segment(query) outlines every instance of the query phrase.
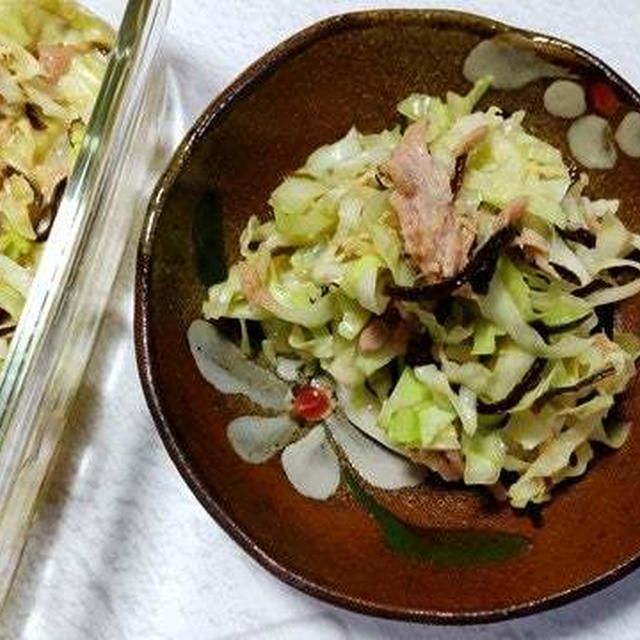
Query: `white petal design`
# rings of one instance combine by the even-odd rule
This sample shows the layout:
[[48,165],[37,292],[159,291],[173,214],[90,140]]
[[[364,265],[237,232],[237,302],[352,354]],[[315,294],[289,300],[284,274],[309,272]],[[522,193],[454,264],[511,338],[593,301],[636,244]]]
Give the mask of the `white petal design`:
[[567,136],[571,153],[576,160],[584,166],[591,169],[612,169],[616,163],[617,157],[616,147],[613,141],[613,133],[607,120],[598,116],[591,114],[575,120],[569,129]]
[[282,465],[289,480],[299,493],[307,497],[319,500],[325,500],[332,496],[338,488],[340,481],[340,465],[336,454],[327,440],[323,424],[318,424],[304,438],[286,447],[282,454]]
[[493,75],[492,87],[499,89],[514,89],[522,87],[535,80],[547,77],[561,77],[570,75],[565,68],[550,63],[538,56],[533,47],[521,39],[510,35],[499,35],[489,39],[481,41],[468,55],[463,66],[463,73],[469,81],[474,82],[484,76]]
[[549,113],[557,117],[569,119],[576,118],[584,114],[587,109],[586,97],[584,88],[579,84],[575,82],[567,80],[557,80],[550,85],[546,90],[543,98],[544,106]]
[[290,402],[289,386],[267,370],[246,358],[238,347],[229,340],[223,337],[213,325],[203,320],[195,320],[188,329],[188,340],[195,361],[203,377],[221,392],[227,394],[243,394],[264,409],[284,410],[288,409]]
[[636,158],[640,157],[640,113],[636,112],[628,112],[621,122],[616,132],[615,138],[618,144],[624,153],[632,157]]
[[372,486],[390,490],[418,486],[424,479],[424,475],[417,466],[406,459],[392,452],[366,436],[353,426],[346,417],[339,412],[334,412],[326,421],[327,426],[335,440],[360,476]]
[[265,462],[290,442],[296,431],[298,425],[287,415],[274,417],[244,416],[233,420],[228,426],[227,433],[229,441],[236,454],[244,460],[252,464],[259,464]]

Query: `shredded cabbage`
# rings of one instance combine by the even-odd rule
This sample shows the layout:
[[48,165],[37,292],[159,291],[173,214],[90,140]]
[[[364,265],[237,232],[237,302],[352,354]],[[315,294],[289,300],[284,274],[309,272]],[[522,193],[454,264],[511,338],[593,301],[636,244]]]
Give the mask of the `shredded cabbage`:
[[546,222],[564,227],[568,224],[561,203],[570,185],[569,172],[563,161],[560,151],[547,143],[525,132],[522,124],[525,116],[525,112],[517,112],[507,119],[498,118],[500,124],[491,128],[485,139],[470,154],[459,198],[476,206],[483,202],[501,208],[516,198],[526,196],[528,212]]
[[25,302],[41,250],[67,178],[71,171],[106,68],[108,52],[112,46],[114,34],[108,25],[67,0],[0,0],[0,310],[10,318],[2,318],[3,337],[0,346],[0,363],[5,359],[8,344]]
[[[553,485],[585,473],[594,455],[593,441],[615,448],[623,446],[629,425],[611,423],[610,410],[634,377],[640,339],[600,325],[597,307],[627,298],[640,292],[639,264],[629,254],[640,245],[640,237],[629,231],[617,216],[620,202],[585,197],[586,175],[572,183],[560,151],[527,131],[524,111],[505,118],[497,107],[473,111],[489,87],[491,79],[481,79],[465,97],[450,92],[445,99],[416,93],[399,103],[398,110],[409,122],[426,122],[423,144],[434,164],[453,178],[461,154],[468,154],[452,205],[455,215],[477,215],[476,246],[480,247],[501,225],[497,210],[525,197],[525,213],[511,222],[520,252],[502,246],[494,267],[482,273],[484,288],[475,283],[453,286],[446,296],[431,296],[409,251],[388,166],[403,139],[399,128],[366,135],[353,128],[342,138],[313,152],[303,166],[276,187],[269,202],[274,217],[262,221],[252,216],[240,240],[241,261],[231,266],[226,280],[211,287],[202,311],[207,319],[235,318],[243,322],[260,322],[264,335],[261,357],[276,369],[293,376],[328,375],[337,385],[338,402],[348,419],[376,441],[417,461],[441,459],[468,485],[495,485],[510,479],[506,497],[515,508],[550,500]],[[25,215],[16,204],[12,229],[17,229]],[[20,291],[21,275],[15,272],[6,281]],[[397,290],[428,291],[404,300]],[[526,238],[533,239],[535,252],[528,254]]]

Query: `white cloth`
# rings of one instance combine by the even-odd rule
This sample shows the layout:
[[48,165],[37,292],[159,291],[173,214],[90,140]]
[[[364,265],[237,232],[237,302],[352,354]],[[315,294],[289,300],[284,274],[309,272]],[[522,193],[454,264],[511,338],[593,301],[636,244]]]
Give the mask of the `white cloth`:
[[[480,640],[593,640],[604,638],[635,640],[640,636],[640,571],[604,591],[555,611],[500,624],[459,628],[418,626],[363,617],[318,602],[277,581],[236,546],[208,516],[183,483],[158,439],[139,387],[132,346],[132,291],[134,247],[133,242],[122,268],[75,413],[28,544],[14,588],[0,620],[0,638],[15,640],[193,640],[236,637],[277,640],[381,639]],[[184,129],[225,85],[262,53],[293,32],[329,14],[370,6],[361,0],[175,0],[166,43],[183,102]],[[531,0],[522,3],[511,0],[430,0],[429,5],[480,12],[515,24],[567,38],[601,56],[635,86],[640,86],[640,67],[637,62],[640,4],[635,0]],[[118,0],[94,0],[93,6],[117,14]],[[423,1],[377,2],[378,6],[422,6]]]

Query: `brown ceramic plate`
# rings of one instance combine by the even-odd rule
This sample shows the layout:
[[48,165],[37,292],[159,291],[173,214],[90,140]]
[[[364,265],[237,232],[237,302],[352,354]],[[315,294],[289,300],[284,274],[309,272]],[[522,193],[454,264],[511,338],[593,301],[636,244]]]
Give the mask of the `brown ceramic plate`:
[[[602,80],[614,87],[623,105],[613,123],[633,104],[637,110],[640,97],[606,65],[573,45],[510,28],[486,19],[444,11],[385,11],[352,14],[329,19],[302,32],[263,57],[212,103],[185,139],[153,197],[138,255],[135,329],[138,364],[147,399],[166,448],[190,487],[215,520],[262,565],[290,584],[330,602],[362,612],[410,620],[458,623],[494,620],[529,613],[569,601],[612,582],[636,566],[640,557],[640,439],[636,428],[622,451],[599,456],[586,477],[556,492],[554,499],[535,519],[507,508],[488,508],[485,498],[475,490],[427,483],[418,489],[376,496],[408,528],[510,532],[527,538],[525,551],[503,562],[471,567],[441,567],[390,549],[378,524],[346,488],[330,501],[318,502],[300,496],[288,483],[277,460],[258,466],[247,465],[232,452],[225,434],[226,424],[246,408],[238,398],[222,396],[199,376],[186,340],[187,327],[198,316],[206,291],[198,276],[194,241],[204,223],[222,263],[235,261],[238,235],[251,213],[265,211],[269,192],[316,147],[343,135],[353,123],[362,131],[378,131],[396,121],[395,104],[411,91],[440,95],[450,89],[462,92],[469,86],[460,72],[466,54],[481,40],[507,30],[531,41],[544,58],[567,67],[588,83]],[[518,91],[492,91],[480,106],[493,102],[507,110],[528,109],[528,127],[566,152],[567,122],[550,117],[542,108],[542,93],[549,81],[537,81]],[[640,209],[637,161],[621,156],[615,171],[591,173],[593,194],[624,199],[622,216],[637,232],[640,222],[634,216]],[[639,333],[640,316],[633,303],[622,306],[617,321]],[[639,398],[635,384],[620,408],[628,420],[637,415]],[[202,206],[215,192],[222,215]]]

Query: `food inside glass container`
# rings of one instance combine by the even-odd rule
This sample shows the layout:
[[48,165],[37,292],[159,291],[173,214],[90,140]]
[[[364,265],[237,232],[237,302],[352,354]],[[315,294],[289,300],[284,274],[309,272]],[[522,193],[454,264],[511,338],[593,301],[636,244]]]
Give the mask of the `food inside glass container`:
[[[211,287],[202,312],[209,323],[197,320],[188,332],[192,350],[202,374],[225,393],[243,393],[267,411],[281,405],[286,383],[291,385],[283,418],[238,419],[229,426],[230,443],[246,461],[261,462],[283,448],[282,461],[290,481],[306,496],[330,497],[338,482],[314,486],[312,475],[328,479],[307,462],[320,460],[318,423],[325,425],[330,442],[338,446],[350,422],[380,444],[448,480],[486,486],[518,508],[550,500],[552,486],[585,473],[598,443],[617,448],[625,442],[630,426],[615,419],[614,402],[633,379],[640,343],[637,337],[614,329],[612,305],[640,292],[638,252],[640,237],[627,229],[618,216],[619,201],[587,197],[587,175],[573,178],[559,150],[527,131],[523,110],[507,116],[498,107],[473,111],[492,79],[480,78],[466,97],[450,92],[446,98],[412,94],[397,106],[406,126],[368,135],[353,129],[342,139],[317,150],[270,195],[270,214],[264,221],[252,216],[240,239],[240,260],[230,267],[226,280]],[[221,340],[219,320],[239,320],[238,343]],[[264,367],[243,364],[241,352]],[[302,451],[307,457],[302,465],[293,460]]]
[[106,69],[108,57],[114,42],[114,34],[109,25],[69,0],[0,0],[0,364],[6,357],[10,341],[19,320],[39,259],[81,144]]

